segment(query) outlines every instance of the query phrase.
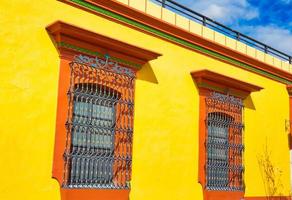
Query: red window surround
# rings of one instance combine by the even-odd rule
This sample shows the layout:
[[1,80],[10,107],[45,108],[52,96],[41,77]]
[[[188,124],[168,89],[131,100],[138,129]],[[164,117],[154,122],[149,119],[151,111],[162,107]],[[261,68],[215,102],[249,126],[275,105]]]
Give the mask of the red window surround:
[[207,116],[206,115],[206,105],[205,101],[207,96],[213,91],[224,94],[229,94],[239,98],[244,99],[252,92],[258,91],[262,89],[262,88],[251,84],[228,77],[208,70],[201,70],[197,71],[191,72],[193,79],[196,83],[197,88],[198,87],[200,99],[199,104],[199,172],[198,176],[199,178],[199,182],[202,186],[205,200],[239,200],[244,197],[244,192],[221,191],[211,190],[206,190],[206,172],[205,168],[206,162],[206,157],[205,159],[206,151],[205,143],[206,139],[206,125],[205,121]]
[[[132,69],[136,72],[140,68],[136,68],[131,65],[127,65],[127,63],[131,63],[137,66],[141,66],[149,61],[157,58],[160,54],[141,48],[98,34],[86,30],[63,22],[57,21],[46,28],[48,33],[53,39],[59,53],[60,59],[59,85],[58,92],[57,115],[56,123],[55,144],[54,153],[52,177],[56,179],[59,183],[61,196],[62,200],[92,199],[109,200],[107,199],[116,200],[128,200],[130,190],[124,189],[119,190],[111,189],[112,190],[104,189],[66,189],[62,187],[64,176],[64,162],[63,155],[65,151],[66,143],[66,124],[68,109],[68,103],[67,94],[70,83],[70,69],[69,64],[75,55],[84,54],[89,56],[93,56],[85,52],[98,52],[104,55],[108,54],[113,57],[126,61],[118,64]],[[80,49],[87,50],[81,52]]]

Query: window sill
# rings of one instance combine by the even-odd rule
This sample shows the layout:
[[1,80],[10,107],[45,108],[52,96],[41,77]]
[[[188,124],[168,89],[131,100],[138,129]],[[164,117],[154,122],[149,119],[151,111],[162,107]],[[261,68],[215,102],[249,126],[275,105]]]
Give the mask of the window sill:
[[204,193],[204,199],[207,200],[242,200],[244,196],[244,192],[238,191],[215,191],[205,190]]
[[129,198],[129,194],[130,190],[128,189],[119,190],[115,189],[75,189],[61,188],[61,199],[64,200],[78,200],[82,199],[87,200],[92,200],[96,199],[101,200],[128,200]]

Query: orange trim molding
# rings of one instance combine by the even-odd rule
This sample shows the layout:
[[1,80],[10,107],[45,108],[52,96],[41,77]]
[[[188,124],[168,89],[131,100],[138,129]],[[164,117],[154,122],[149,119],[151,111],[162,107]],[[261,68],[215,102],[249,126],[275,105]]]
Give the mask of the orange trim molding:
[[198,70],[200,71],[195,71],[191,72],[191,74],[197,85],[200,89],[204,88],[205,89],[214,90],[223,93],[227,94],[228,93],[234,96],[237,96],[243,98],[247,97],[251,92],[259,91],[264,88],[248,83],[226,76],[207,70]]
[[[110,55],[111,57],[118,58],[120,62],[122,60],[127,61],[120,64],[126,65],[130,63],[136,64],[137,66],[141,66],[151,60],[158,58],[161,54],[151,51],[111,38],[68,24],[61,21],[58,21],[46,27],[48,32],[54,40],[57,45],[59,54],[62,58],[72,59],[73,56],[80,53],[79,49],[84,49],[83,54],[91,55],[90,52],[98,52],[97,56],[102,55]],[[68,44],[66,45],[58,45],[60,44]]]
[[70,83],[70,72],[69,63],[72,61],[62,58],[60,63],[59,84],[58,94],[57,115],[56,123],[55,144],[54,152],[53,165],[52,177],[57,180],[60,186],[61,199],[64,200],[97,199],[102,200],[128,200],[130,190],[125,189],[121,190],[107,189],[75,189],[63,188],[62,185],[64,177],[64,164],[63,155],[65,151],[66,145],[66,129],[65,125],[67,120],[68,108],[68,103],[67,94]]
[[94,189],[61,189],[61,199],[64,200],[64,199],[67,200],[96,200],[94,199],[101,200],[128,200],[129,192],[131,191],[127,190],[114,190]]
[[287,88],[286,86],[289,96],[292,96],[292,85],[287,85]]
[[[256,59],[232,49],[226,46],[219,44],[171,24],[138,10],[114,0],[85,0],[81,2],[80,0],[58,0],[82,9],[107,18],[116,22],[121,23],[130,27],[158,37],[197,52],[202,53],[233,65],[253,72],[274,80],[282,82],[279,78],[283,79],[285,83],[292,81],[292,74],[288,72]],[[122,17],[115,17],[103,12],[99,12],[94,9],[94,6],[111,12],[117,14]],[[134,25],[133,23],[127,22],[130,20],[142,24],[141,26]],[[200,50],[203,48],[210,51],[209,53],[204,53],[204,50]],[[251,66],[254,70],[249,69],[244,65]],[[199,46],[199,48],[193,48],[194,45]],[[123,17],[129,19],[129,20],[120,19]],[[222,55],[221,57],[214,54],[218,54]]]
[[[62,200],[92,199],[107,200],[128,200],[130,190],[125,189],[121,190],[109,189],[79,189],[63,188],[62,185],[64,177],[64,166],[63,153],[65,152],[66,144],[66,123],[68,111],[68,101],[67,94],[70,84],[70,69],[69,64],[75,55],[80,53],[92,56],[94,55],[100,57],[109,53],[110,58],[124,66],[133,68],[135,72],[138,70],[134,65],[142,65],[151,60],[156,58],[162,54],[160,54],[147,50],[107,37],[58,21],[46,28],[53,40],[57,45],[57,49],[61,58],[60,63],[58,97],[56,123],[55,142],[53,164],[52,173],[52,177],[57,180],[60,186],[60,191]],[[68,45],[58,45],[59,43]],[[94,52],[100,52],[95,54]]]
[[289,97],[289,121],[287,125],[289,126],[289,145],[291,151],[292,149],[292,129],[291,131],[292,125],[292,85],[287,85],[286,87]]
[[264,88],[232,78],[218,74],[214,72],[207,70],[201,70],[197,71],[191,72],[194,82],[195,81],[199,91],[199,163],[198,182],[202,185],[204,197],[205,200],[227,200],[242,199],[244,195],[244,192],[220,191],[211,191],[205,189],[206,182],[205,178],[206,152],[205,142],[207,137],[205,120],[206,118],[206,109],[205,100],[207,96],[211,91],[215,91],[226,94],[230,94],[238,97],[243,99],[247,97],[251,92],[259,91]]

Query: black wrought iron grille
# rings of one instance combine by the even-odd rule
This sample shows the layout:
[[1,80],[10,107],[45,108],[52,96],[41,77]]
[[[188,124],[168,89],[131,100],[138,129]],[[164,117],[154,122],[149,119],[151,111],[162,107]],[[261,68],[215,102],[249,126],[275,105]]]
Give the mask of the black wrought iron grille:
[[105,60],[79,55],[70,63],[71,75],[70,87],[68,92],[69,108],[68,106],[67,135],[67,140],[66,149],[64,155],[65,163],[64,182],[62,186],[76,188],[107,188],[124,189],[130,187],[131,172],[133,123],[135,73],[131,69],[123,67],[116,63],[110,61],[108,56]]
[[231,191],[244,191],[243,176],[244,169],[243,164],[243,152],[244,148],[243,141],[243,104],[241,99],[228,95],[212,92],[206,99],[206,125],[207,129],[206,142],[206,189],[210,190]]

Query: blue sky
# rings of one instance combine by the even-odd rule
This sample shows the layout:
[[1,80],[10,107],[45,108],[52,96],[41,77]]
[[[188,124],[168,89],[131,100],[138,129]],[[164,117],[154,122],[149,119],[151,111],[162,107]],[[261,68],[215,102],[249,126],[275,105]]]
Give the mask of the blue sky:
[[255,38],[260,41],[266,43],[275,48],[292,55],[292,0],[175,0],[178,2],[192,9],[228,26],[243,33]]

